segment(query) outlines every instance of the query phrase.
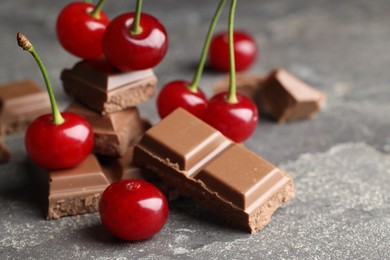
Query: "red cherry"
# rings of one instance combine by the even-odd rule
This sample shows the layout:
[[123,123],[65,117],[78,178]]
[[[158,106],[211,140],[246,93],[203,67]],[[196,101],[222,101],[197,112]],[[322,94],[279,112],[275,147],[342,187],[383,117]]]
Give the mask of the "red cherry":
[[113,183],[104,191],[99,204],[99,211],[102,223],[113,235],[125,240],[143,240],[151,237],[157,233],[164,225],[168,216],[168,208],[166,199],[162,193],[154,186],[146,181],[125,179]]
[[165,117],[179,107],[183,108],[199,118],[203,119],[207,106],[207,99],[204,93],[198,88],[196,93],[190,91],[189,87],[190,83],[186,81],[182,80],[176,80],[178,81],[173,81],[165,85],[160,92],[157,98],[157,109],[161,119]]
[[[234,39],[234,51],[235,59],[236,71],[242,71],[247,69],[253,64],[256,59],[257,53],[258,52],[256,43],[254,39],[248,34],[242,31],[234,31],[233,35]],[[211,43],[209,55],[209,62],[212,68],[216,70],[228,72],[230,63],[229,60],[228,37],[228,32],[222,32],[214,36]]]
[[258,113],[256,105],[248,98],[238,93],[237,94],[237,103],[231,103],[227,102],[228,92],[224,92],[216,95],[210,99],[205,115],[205,121],[212,126],[237,143],[243,142],[252,135],[257,125],[258,119]]
[[126,13],[117,17],[109,24],[103,37],[103,47],[105,55],[112,65],[123,71],[136,70],[140,70],[154,67],[161,61],[167,52],[168,42],[168,37],[165,29],[163,26],[157,19],[150,15],[142,13],[140,17],[140,27],[142,28],[142,32],[138,34],[133,34],[131,31],[132,24],[134,20],[134,13]]
[[58,39],[64,49],[74,55],[84,59],[91,59],[100,57],[103,54],[102,41],[103,34],[109,22],[109,18],[101,10],[99,18],[92,17],[91,13],[94,9],[94,5],[81,2],[76,2],[68,5],[62,10],[57,19],[56,30]]
[[62,169],[74,167],[83,161],[91,152],[93,145],[93,133],[90,124],[82,117],[76,114],[65,112],[61,114],[65,121],[60,125],[53,124],[53,118],[52,114],[47,114],[39,117],[30,124],[27,130],[25,138],[25,145],[30,158],[37,164],[44,168],[53,170],[56,169]]

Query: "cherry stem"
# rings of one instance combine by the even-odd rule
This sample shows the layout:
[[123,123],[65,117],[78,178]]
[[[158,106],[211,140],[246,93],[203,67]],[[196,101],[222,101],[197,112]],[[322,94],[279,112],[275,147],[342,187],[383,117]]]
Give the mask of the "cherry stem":
[[230,71],[230,82],[228,95],[227,100],[230,103],[236,103],[238,102],[236,92],[236,75],[235,66],[234,45],[233,37],[234,27],[234,18],[237,1],[238,0],[232,0],[231,3],[229,15],[229,19],[228,38],[229,51]]
[[100,13],[103,8],[105,4],[106,0],[100,0],[96,6],[95,6],[93,10],[90,14],[90,15],[96,19],[99,19],[100,17]]
[[38,54],[31,43],[28,39],[28,38],[19,32],[17,34],[17,41],[19,46],[23,48],[23,50],[30,52],[36,61],[42,73],[46,86],[49,96],[51,104],[53,119],[52,123],[56,125],[60,125],[60,124],[64,123],[64,119],[59,111],[54,95],[51,84],[49,79],[48,74],[43,63]]
[[192,82],[189,86],[189,90],[194,93],[198,92],[197,91],[198,85],[203,71],[207,56],[212,36],[216,26],[218,20],[222,10],[226,2],[226,0],[221,0],[215,12],[207,34],[205,42],[203,48],[200,61],[199,64],[196,74],[195,74]]
[[143,30],[141,26],[140,25],[140,18],[142,11],[142,0],[137,0],[136,5],[136,11],[135,11],[133,23],[130,30],[133,35],[139,35]]
[[91,5],[92,1],[93,0],[84,0],[85,3],[90,3]]

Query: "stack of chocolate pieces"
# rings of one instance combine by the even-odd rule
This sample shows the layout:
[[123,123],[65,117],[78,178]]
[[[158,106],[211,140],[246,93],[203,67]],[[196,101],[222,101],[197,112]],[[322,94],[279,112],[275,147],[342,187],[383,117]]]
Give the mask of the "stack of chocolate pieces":
[[[237,76],[237,91],[254,100],[261,112],[269,116],[279,123],[283,123],[302,119],[311,118],[324,106],[326,95],[307,84],[283,69],[276,69],[270,72],[268,76],[264,77],[257,75],[248,75],[242,74]],[[219,82],[214,86],[214,91],[217,93],[222,91],[226,91],[229,85],[229,79],[225,78]]]
[[88,156],[86,160],[74,168],[61,170],[39,172],[37,182],[43,186],[41,190],[45,191],[44,197],[47,202],[47,219],[56,219],[63,216],[94,212],[98,211],[98,204],[102,193],[107,186],[113,182],[125,178],[153,178],[146,172],[132,165],[132,154],[133,146],[139,141],[146,129],[150,128],[150,123],[146,120],[142,119],[136,105],[149,99],[153,94],[157,81],[156,77],[151,69],[139,71],[121,72],[112,67],[105,59],[79,61],[72,69],[66,69],[62,72],[61,77],[65,91],[75,99],[65,111],[76,113],[84,117],[91,124],[94,135],[94,144],[93,153]]

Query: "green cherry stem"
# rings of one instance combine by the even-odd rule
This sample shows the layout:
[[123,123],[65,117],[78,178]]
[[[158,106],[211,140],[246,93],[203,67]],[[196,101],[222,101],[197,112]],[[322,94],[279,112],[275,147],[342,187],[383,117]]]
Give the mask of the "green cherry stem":
[[133,35],[139,35],[143,30],[141,26],[140,25],[140,18],[142,11],[142,0],[137,0],[136,5],[136,10],[134,16],[134,20],[130,30]]
[[56,125],[60,125],[61,124],[65,121],[60,112],[59,111],[54,95],[50,81],[47,72],[43,63],[38,54],[35,50],[33,46],[26,36],[25,36],[19,32],[17,34],[17,41],[19,46],[24,50],[30,52],[36,61],[41,71],[45,81],[46,86],[49,96],[51,104],[52,110],[53,119],[52,123]]
[[234,45],[233,39],[234,25],[234,18],[237,1],[238,0],[232,0],[231,3],[229,15],[228,36],[229,53],[230,71],[230,82],[228,95],[227,100],[230,103],[237,103],[236,86],[236,73],[235,66]]
[[203,48],[200,61],[199,64],[196,74],[194,76],[193,80],[189,86],[189,90],[194,93],[198,92],[197,91],[198,85],[203,71],[207,56],[212,36],[216,26],[218,20],[222,10],[226,2],[226,0],[221,0],[215,12],[207,34],[205,42]]
[[92,1],[93,0],[84,0],[85,3],[90,3],[91,5]]
[[90,14],[90,15],[96,19],[99,19],[100,17],[100,13],[103,8],[105,4],[106,0],[100,0],[96,6],[95,6],[93,10]]

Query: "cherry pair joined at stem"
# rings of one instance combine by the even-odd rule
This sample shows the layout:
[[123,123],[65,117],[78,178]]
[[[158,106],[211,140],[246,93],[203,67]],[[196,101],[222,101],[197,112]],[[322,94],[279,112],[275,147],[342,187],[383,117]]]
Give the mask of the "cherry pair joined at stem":
[[[226,0],[221,0],[219,5],[215,13],[207,35],[197,73],[196,73],[192,84],[181,80],[171,82],[165,85],[159,94],[157,101],[157,107],[161,118],[165,117],[174,110],[180,106],[205,121],[231,139],[236,142],[242,142],[251,136],[256,127],[258,119],[258,112],[254,103],[246,97],[236,93],[236,68],[234,43],[234,16],[237,0],[232,0],[231,3],[229,17],[229,28],[227,36],[228,40],[228,62],[223,61],[229,65],[230,77],[229,92],[217,94],[208,101],[203,93],[198,87],[199,80],[204,67],[208,50],[210,46],[210,40],[214,30],[215,26]],[[256,51],[243,59],[239,55],[240,67],[247,66],[250,57],[255,59],[254,55]],[[213,48],[219,50],[218,45],[225,42],[215,42]],[[252,51],[257,49],[251,46]],[[238,43],[242,40],[239,36]],[[225,49],[220,46],[222,52]]]

